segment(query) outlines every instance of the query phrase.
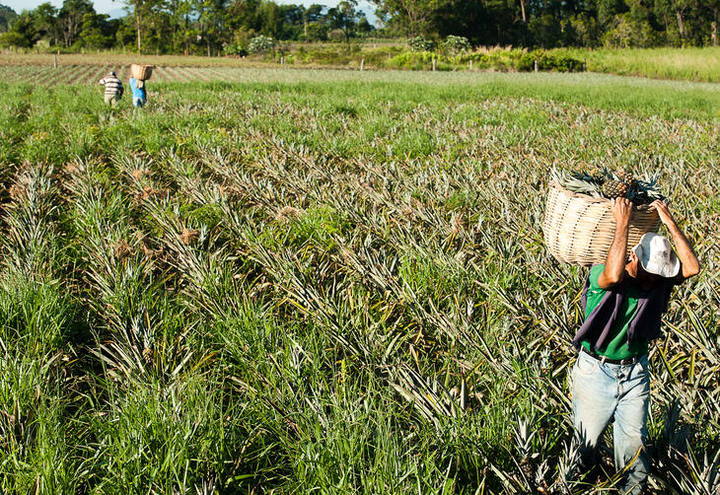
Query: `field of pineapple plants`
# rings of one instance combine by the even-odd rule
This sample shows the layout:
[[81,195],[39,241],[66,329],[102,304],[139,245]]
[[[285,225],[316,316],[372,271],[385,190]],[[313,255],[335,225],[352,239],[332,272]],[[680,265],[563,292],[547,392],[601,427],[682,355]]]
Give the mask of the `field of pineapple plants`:
[[[46,86],[84,84],[92,84],[97,82],[111,71],[115,71],[123,81],[127,81],[130,76],[129,65],[110,65],[98,63],[92,64],[61,65],[57,67],[32,65],[6,66],[0,65],[0,77],[3,81],[11,83],[26,83]],[[155,70],[151,83],[160,82],[197,82],[220,81],[237,81],[242,79],[245,69],[234,67],[194,67],[162,66]]]
[[[371,43],[348,46],[336,43],[324,44],[292,44],[286,51],[243,58],[128,54],[112,52],[84,53],[63,53],[56,57],[50,53],[0,51],[0,74],[3,81],[19,79],[13,71],[5,71],[4,67],[31,66],[23,70],[28,75],[50,73],[46,70],[57,64],[56,77],[46,79],[66,81],[74,73],[89,65],[119,68],[138,62],[156,65],[160,68],[159,77],[166,81],[185,81],[189,76],[198,80],[217,79],[236,80],[241,70],[254,67],[277,68],[281,61],[290,66],[312,68],[343,68],[357,71],[364,59],[364,69],[401,69],[432,70],[432,58],[436,59],[437,70],[462,71],[517,71],[522,69],[522,50],[509,47],[479,47],[473,52],[464,54],[454,61],[425,52],[409,52],[405,43]],[[525,63],[537,60],[541,71],[580,69],[571,59],[582,64],[582,69],[593,72],[664,79],[720,83],[720,47],[684,48],[612,49],[563,48],[535,51]],[[90,80],[101,74],[103,70],[98,68]],[[179,71],[162,71],[173,66]],[[197,68],[211,69],[198,72]]]
[[[628,169],[640,177],[654,173],[703,264],[703,273],[677,289],[665,319],[666,336],[652,346],[653,393],[650,429],[654,493],[714,494],[720,490],[720,353],[718,338],[719,118],[720,94],[715,86],[582,74],[365,73],[341,71],[237,70],[239,81],[170,83],[150,81],[148,107],[133,111],[126,96],[117,110],[102,106],[102,87],[0,82],[1,265],[0,273],[0,493],[185,494],[234,493],[435,493],[452,494],[571,493],[565,478],[573,453],[567,374],[575,357],[570,342],[581,318],[579,299],[587,269],[559,264],[546,252],[540,227],[550,170]],[[588,493],[613,492],[611,476],[594,486],[574,487]],[[68,83],[99,78],[101,72],[63,81]]]

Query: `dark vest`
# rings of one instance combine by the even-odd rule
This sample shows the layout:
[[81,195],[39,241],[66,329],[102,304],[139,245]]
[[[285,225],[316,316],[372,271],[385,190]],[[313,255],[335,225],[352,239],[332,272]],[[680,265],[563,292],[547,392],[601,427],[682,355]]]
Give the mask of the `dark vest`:
[[[622,281],[609,289],[602,299],[585,320],[573,339],[573,345],[580,347],[581,340],[588,340],[594,349],[600,349],[607,344],[612,335],[611,331],[620,314],[627,290],[635,281],[631,278],[626,276]],[[628,342],[633,342],[639,340],[652,340],[661,336],[661,316],[667,309],[672,288],[679,282],[679,278],[662,280],[648,291],[640,291],[636,312],[628,328]],[[588,280],[583,291],[581,302],[584,310],[587,303]]]

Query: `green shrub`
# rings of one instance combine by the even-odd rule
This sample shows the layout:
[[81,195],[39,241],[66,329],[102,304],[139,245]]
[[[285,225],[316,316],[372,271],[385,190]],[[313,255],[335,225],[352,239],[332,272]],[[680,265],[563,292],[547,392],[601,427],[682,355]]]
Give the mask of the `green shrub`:
[[247,56],[249,53],[246,48],[238,44],[234,43],[229,43],[231,44],[226,45],[223,50],[225,55],[243,56]]
[[518,61],[517,70],[522,71],[534,71],[536,61],[538,65],[538,70],[543,71],[572,72],[580,72],[585,70],[584,63],[569,56],[556,53],[552,53],[541,50],[534,51],[525,53]]
[[496,50],[488,52],[477,52],[462,54],[453,59],[459,64],[466,65],[471,61],[474,67],[480,69],[488,69],[504,71],[508,71],[517,70],[518,62],[522,56],[526,53],[525,50],[517,49],[511,49],[507,50]]
[[248,52],[253,54],[258,53],[265,53],[271,51],[275,45],[275,41],[271,37],[260,35],[262,36],[257,36],[251,39],[248,45]]
[[9,31],[4,33],[0,33],[0,48],[15,47],[31,47],[31,41],[21,34],[13,31]]
[[552,67],[545,68],[541,68],[541,70],[553,70],[561,72],[582,72],[586,70],[585,63],[582,61],[571,57],[554,54],[552,55],[548,54],[545,60],[552,61]]
[[251,41],[256,35],[255,30],[244,28],[237,29],[233,34],[232,41],[225,46],[224,51],[226,55],[246,56],[248,53],[248,47]]
[[584,62],[567,54],[542,50],[528,51],[521,49],[506,49],[487,52],[480,51],[460,55],[451,59],[453,63],[465,65],[472,61],[474,67],[480,69],[487,69],[503,71],[533,71],[535,62],[538,62],[538,70],[543,71],[574,72],[585,71]]
[[468,38],[461,36],[449,35],[443,43],[442,46],[446,53],[450,54],[454,54],[466,52],[470,50],[471,46]]
[[385,65],[392,68],[408,69],[413,70],[422,70],[431,68],[433,59],[436,59],[436,68],[440,70],[451,70],[450,61],[447,57],[427,51],[421,52],[405,52],[397,55],[388,60]]
[[385,64],[389,59],[399,54],[404,52],[405,48],[401,46],[396,46],[392,45],[390,46],[384,46],[364,51],[361,54],[361,58],[364,58],[366,65],[381,66]]
[[522,49],[502,49],[485,52],[476,52],[462,54],[450,57],[428,51],[416,52],[403,52],[396,55],[384,63],[386,67],[415,70],[426,70],[432,67],[433,57],[436,61],[436,69],[441,70],[449,70],[466,68],[471,61],[474,68],[501,71],[532,71],[537,60],[539,71],[577,72],[585,70],[583,62],[567,55],[539,50],[529,52]]
[[418,36],[408,40],[408,45],[413,52],[428,52],[432,51],[436,48],[436,44],[434,41],[426,39],[420,36]]
[[329,65],[345,65],[351,61],[351,55],[348,51],[343,49],[342,44],[329,47],[321,47],[296,53],[297,60],[301,61],[303,63]]
[[517,49],[510,49],[512,50],[493,51],[488,54],[488,62],[491,68],[497,70],[518,70],[519,61],[527,52]]

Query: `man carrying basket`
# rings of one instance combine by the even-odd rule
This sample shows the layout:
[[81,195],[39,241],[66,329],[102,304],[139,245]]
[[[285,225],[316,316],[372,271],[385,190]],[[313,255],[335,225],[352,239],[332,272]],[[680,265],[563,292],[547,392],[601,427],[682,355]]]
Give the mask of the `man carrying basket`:
[[626,253],[632,205],[628,199],[617,197],[612,208],[616,224],[615,234],[605,264],[593,265],[582,297],[585,313],[585,320],[572,343],[581,350],[572,371],[572,395],[574,428],[580,439],[579,470],[586,471],[599,465],[598,443],[609,422],[613,422],[615,469],[624,470],[621,493],[637,495],[643,491],[651,464],[644,447],[647,431],[646,424],[649,413],[650,372],[648,361],[648,346],[650,341],[660,336],[661,316],[666,311],[671,291],[674,286],[699,273],[700,265],[688,240],[675,222],[666,204],[660,200],[651,203],[671,235],[677,254],[673,253],[669,239],[654,233],[647,233],[632,250],[628,262]]
[[129,84],[132,91],[132,100],[133,106],[138,108],[142,107],[146,104],[147,100],[147,93],[145,87],[144,81],[131,77],[129,80]]
[[153,66],[145,65],[131,64],[130,70],[131,74],[129,82],[132,92],[132,102],[134,107],[143,107],[147,101],[146,80],[150,79],[152,74]]

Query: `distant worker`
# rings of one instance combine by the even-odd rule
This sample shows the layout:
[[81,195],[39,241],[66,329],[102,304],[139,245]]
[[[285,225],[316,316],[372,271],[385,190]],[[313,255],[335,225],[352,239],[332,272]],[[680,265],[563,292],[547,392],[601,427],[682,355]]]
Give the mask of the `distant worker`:
[[99,84],[104,85],[105,89],[104,94],[104,103],[113,107],[119,102],[123,94],[124,90],[121,80],[117,77],[115,72],[111,71],[108,75],[99,81]]
[[147,100],[147,95],[145,87],[145,81],[141,80],[132,77],[128,80],[132,91],[132,98],[133,106],[138,107],[142,107],[146,104]]

